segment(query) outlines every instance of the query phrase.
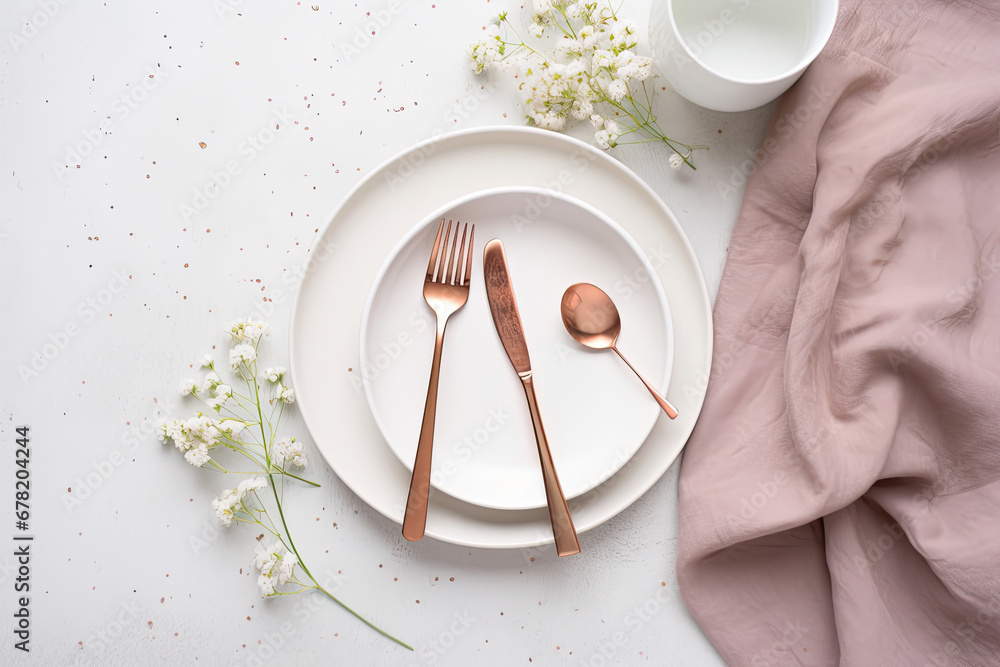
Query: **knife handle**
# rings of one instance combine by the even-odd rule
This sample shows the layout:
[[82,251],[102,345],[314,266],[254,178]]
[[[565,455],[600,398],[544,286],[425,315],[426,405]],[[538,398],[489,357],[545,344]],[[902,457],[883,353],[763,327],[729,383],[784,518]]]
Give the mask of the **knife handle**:
[[552,459],[537,403],[531,372],[518,374],[524,387],[535,433],[552,528],[557,552],[560,557],[576,554],[581,551],[576,531]]
[[418,541],[424,536],[426,523],[430,483],[433,443],[435,428],[437,397],[444,336],[447,319],[442,320],[439,316],[437,326],[434,350],[423,418],[416,452],[402,528],[402,534],[408,541]]

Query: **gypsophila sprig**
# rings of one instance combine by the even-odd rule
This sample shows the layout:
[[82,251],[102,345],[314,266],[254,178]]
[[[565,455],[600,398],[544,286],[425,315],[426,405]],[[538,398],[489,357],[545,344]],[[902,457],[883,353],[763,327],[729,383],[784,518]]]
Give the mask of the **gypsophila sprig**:
[[646,82],[654,76],[652,59],[635,53],[637,44],[635,25],[619,16],[607,0],[570,2],[566,1],[535,0],[528,41],[522,39],[506,12],[499,14],[487,28],[485,38],[470,45],[471,68],[478,74],[497,72],[512,76],[518,86],[528,124],[553,131],[562,131],[570,120],[592,122],[597,145],[604,150],[625,143],[663,142],[672,150],[669,165],[676,169],[686,164],[693,169],[692,153],[707,146],[689,145],[669,137],[661,130],[652,111],[652,87]]
[[[286,382],[287,370],[282,367],[270,367],[258,372],[260,343],[271,331],[266,323],[247,318],[233,323],[226,332],[230,335],[229,365],[235,378],[228,384],[220,375],[211,356],[206,354],[199,363],[207,373],[200,383],[192,378],[180,384],[180,394],[202,402],[203,408],[187,419],[164,420],[157,426],[160,441],[174,445],[193,466],[217,471],[227,475],[252,475],[221,491],[210,505],[223,528],[242,523],[252,524],[271,536],[268,547],[258,540],[252,564],[258,573],[258,586],[262,597],[297,594],[314,590],[328,597],[374,630],[411,651],[410,646],[377,627],[331,594],[312,576],[297,550],[285,518],[282,492],[286,477],[316,487],[320,485],[291,472],[290,467],[300,471],[307,466],[307,454],[302,443],[293,437],[277,435],[284,408],[295,401],[294,391]],[[219,453],[242,462],[250,470],[229,470],[216,458]]]

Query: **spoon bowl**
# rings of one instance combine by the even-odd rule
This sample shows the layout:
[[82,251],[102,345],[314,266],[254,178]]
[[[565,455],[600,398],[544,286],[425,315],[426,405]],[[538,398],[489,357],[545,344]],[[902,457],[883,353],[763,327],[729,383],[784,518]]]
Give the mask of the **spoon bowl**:
[[601,289],[591,283],[576,283],[565,290],[561,302],[561,314],[564,325],[571,336],[584,346],[597,350],[609,349],[614,350],[639,378],[671,419],[677,418],[677,411],[662,395],[647,382],[617,348],[617,342],[621,329],[621,320],[619,312],[611,298]]
[[604,291],[594,285],[587,283],[577,283],[566,289],[562,299],[561,312],[563,323],[572,337],[585,346],[594,349],[611,349],[615,347],[621,328],[620,315],[614,303]]

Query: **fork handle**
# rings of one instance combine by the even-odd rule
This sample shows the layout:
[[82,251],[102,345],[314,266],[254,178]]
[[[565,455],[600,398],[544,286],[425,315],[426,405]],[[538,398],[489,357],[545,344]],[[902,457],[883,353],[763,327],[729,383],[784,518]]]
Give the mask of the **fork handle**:
[[425,407],[410,484],[402,528],[402,534],[408,541],[418,541],[424,536],[425,530],[431,471],[432,454],[440,367],[447,317],[438,316],[435,343]]
[[535,433],[549,512],[557,552],[560,557],[580,553],[581,549],[573,521],[552,459],[537,403],[531,372],[518,373],[524,388]]

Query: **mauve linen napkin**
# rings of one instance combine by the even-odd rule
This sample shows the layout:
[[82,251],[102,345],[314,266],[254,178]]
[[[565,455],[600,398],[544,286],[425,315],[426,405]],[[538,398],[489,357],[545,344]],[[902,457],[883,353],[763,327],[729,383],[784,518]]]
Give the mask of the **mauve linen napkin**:
[[715,307],[715,356],[704,408],[684,455],[680,479],[679,585],[689,609],[725,659],[732,665],[1000,665],[1000,2],[842,0],[837,28],[826,50],[781,101],[748,186]]

